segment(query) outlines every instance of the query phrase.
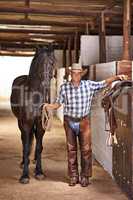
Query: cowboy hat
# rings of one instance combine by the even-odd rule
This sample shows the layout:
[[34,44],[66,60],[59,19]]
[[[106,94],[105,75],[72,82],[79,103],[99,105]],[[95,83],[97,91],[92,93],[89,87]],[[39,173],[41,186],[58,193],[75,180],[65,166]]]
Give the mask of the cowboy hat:
[[78,70],[82,72],[83,71],[82,67],[80,63],[73,63],[71,67],[71,71],[76,70]]
[[80,63],[73,63],[72,66],[70,66],[69,70],[70,68],[70,72],[72,72],[76,70],[80,71],[82,74],[83,77],[87,72],[87,69],[83,69]]

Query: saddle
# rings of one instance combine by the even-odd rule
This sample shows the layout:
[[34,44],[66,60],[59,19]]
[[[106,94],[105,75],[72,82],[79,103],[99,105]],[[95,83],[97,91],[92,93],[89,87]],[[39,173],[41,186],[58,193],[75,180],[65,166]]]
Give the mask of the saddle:
[[[124,80],[116,83],[112,88],[110,87],[107,88],[104,94],[101,102],[101,106],[104,108],[105,116],[105,131],[108,131],[109,133],[109,137],[107,141],[107,145],[111,146],[113,142],[116,143],[117,143],[117,139],[115,133],[115,131],[117,127],[117,122],[115,117],[114,108],[114,103],[115,101],[121,93],[124,87],[132,87],[133,85],[133,81],[125,80]],[[109,124],[109,129],[107,128],[107,124]]]

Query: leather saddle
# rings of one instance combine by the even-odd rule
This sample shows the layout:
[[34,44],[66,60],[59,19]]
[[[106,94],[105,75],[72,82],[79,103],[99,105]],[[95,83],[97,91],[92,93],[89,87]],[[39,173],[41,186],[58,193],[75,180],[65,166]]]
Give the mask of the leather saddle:
[[117,124],[114,111],[114,103],[115,101],[121,93],[124,87],[132,87],[133,85],[133,81],[127,80],[122,80],[124,81],[120,81],[115,84],[111,89],[111,87],[107,89],[107,90],[104,95],[102,99],[101,104],[104,109],[105,113],[105,123],[108,123],[109,125],[110,130],[107,130],[106,128],[106,124],[105,127],[105,131],[109,131],[111,134],[113,136],[117,127]]

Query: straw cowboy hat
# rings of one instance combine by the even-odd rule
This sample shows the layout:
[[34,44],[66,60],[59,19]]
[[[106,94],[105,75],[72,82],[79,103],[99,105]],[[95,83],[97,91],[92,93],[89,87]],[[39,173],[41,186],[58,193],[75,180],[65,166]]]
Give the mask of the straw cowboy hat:
[[71,67],[70,68],[70,72],[72,72],[76,70],[81,72],[82,74],[80,75],[84,76],[86,74],[87,70],[88,69],[83,69],[80,63],[73,63]]

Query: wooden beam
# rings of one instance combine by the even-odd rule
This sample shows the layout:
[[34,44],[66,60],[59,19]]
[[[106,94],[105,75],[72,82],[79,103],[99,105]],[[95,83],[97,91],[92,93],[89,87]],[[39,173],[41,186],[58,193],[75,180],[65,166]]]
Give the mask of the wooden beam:
[[84,27],[86,22],[86,19],[84,22],[79,20],[80,21],[76,22],[71,21],[71,20],[70,18],[70,22],[66,22],[65,19],[62,23],[62,21],[47,20],[43,19],[45,20],[40,20],[24,19],[19,20],[11,19],[0,19],[0,24],[4,24],[17,25],[38,25],[53,26],[72,27]]
[[71,66],[72,64],[72,39],[73,38],[69,37],[68,42],[68,66]]
[[76,33],[74,39],[74,62],[77,63],[78,63],[79,59],[79,37],[78,33]]
[[[0,41],[0,49],[3,50],[7,49],[10,50],[14,49],[15,50],[20,50],[24,49],[28,50],[30,49],[34,51],[38,46],[41,47],[43,47],[49,45],[49,43],[45,42],[41,43],[37,42],[31,42],[21,43],[9,42],[5,41],[4,43],[4,41]],[[54,43],[52,43],[52,45],[54,48],[55,49],[63,49],[63,44],[59,43],[60,44]]]
[[[30,6],[30,0],[25,0],[25,6],[29,8]],[[25,14],[25,19],[28,19],[28,13]]]
[[[41,44],[33,43],[20,43],[22,42],[18,43],[12,42],[14,43],[10,42],[5,41],[7,42],[1,41],[0,42],[0,49],[5,49],[9,48],[14,49],[34,49],[38,46],[36,45],[40,45]],[[44,46],[44,44],[41,45]]]
[[0,55],[3,56],[18,56],[27,57],[31,56],[29,57],[34,56],[35,52],[33,51],[29,52],[25,51],[26,52],[22,51],[10,51],[4,50],[0,50]]
[[84,31],[79,29],[69,28],[70,29],[58,28],[51,28],[51,30],[45,30],[45,28],[43,29],[29,29],[31,28],[27,29],[21,28],[22,29],[18,28],[17,29],[13,28],[10,28],[6,29],[0,28],[0,32],[3,33],[33,33],[48,34],[55,34],[64,35],[71,34],[75,34],[76,31],[80,31],[78,32],[83,33]]
[[[34,8],[20,7],[12,7],[12,8],[7,6],[3,6],[1,7],[0,8],[0,12],[3,13],[22,13],[27,14],[25,13],[30,14],[39,14],[56,15],[64,15],[81,16],[90,16],[94,15],[94,16],[101,13],[101,10],[93,10],[77,9],[77,8],[75,9],[70,7],[70,8],[66,10],[65,8],[60,9],[60,7],[54,6],[54,9],[53,6],[45,8],[36,8],[38,9]],[[106,10],[105,13],[117,15],[121,15],[122,13],[121,11],[111,10]]]
[[131,0],[124,0],[124,9],[123,24],[123,55],[122,59],[125,60],[130,60],[131,58],[130,52],[130,48],[131,42],[130,43],[131,33]]
[[[60,34],[62,35],[56,34],[58,35],[54,34],[42,34],[30,33],[32,34],[28,33],[19,33],[21,32],[17,33],[10,33],[0,32],[0,38],[4,40],[5,39],[10,40],[8,41],[12,40],[17,39],[15,40],[24,39],[32,39],[30,40],[35,39],[43,39],[41,40],[45,39],[52,40],[63,41],[64,43],[64,39],[65,41],[68,37],[68,35],[64,35]],[[74,36],[72,35],[71,35],[69,36]]]
[[65,40],[63,47],[63,58],[62,56],[63,63],[63,67],[66,68],[66,42]]
[[105,17],[103,12],[100,17],[99,30],[99,47],[100,61],[99,59],[100,63],[102,63],[106,62],[106,38],[105,23]]

